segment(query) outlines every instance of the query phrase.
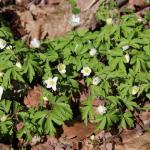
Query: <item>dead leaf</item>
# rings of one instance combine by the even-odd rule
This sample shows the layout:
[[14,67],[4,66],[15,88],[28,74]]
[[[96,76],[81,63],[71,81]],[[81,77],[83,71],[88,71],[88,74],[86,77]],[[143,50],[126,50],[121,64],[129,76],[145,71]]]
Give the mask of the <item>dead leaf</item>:
[[89,8],[93,6],[91,5],[93,5],[97,2],[99,1],[97,0],[77,0],[77,6],[81,11],[85,11],[89,9],[91,9]]
[[131,8],[138,7],[143,8],[147,5],[145,0],[129,0],[128,7]]
[[18,131],[24,127],[24,123],[23,122],[19,122],[16,126],[17,131]]
[[82,140],[89,136],[94,132],[95,126],[96,125],[89,123],[88,125],[87,123],[87,127],[84,123],[80,122],[82,123],[76,123],[71,126],[68,126],[64,124],[63,127],[63,132],[64,130],[63,137],[67,137],[65,138],[70,139],[77,137],[75,138]]
[[[13,33],[17,33],[17,36],[21,36],[23,40],[25,40],[29,45],[30,41],[34,38],[39,39],[44,39],[48,37],[54,37],[61,36],[70,31],[75,27],[70,24],[70,19],[73,14],[72,13],[70,4],[65,0],[42,0],[37,6],[33,1],[27,2],[20,0],[21,1],[17,0],[19,5],[19,2],[21,6],[14,5],[13,7],[8,7],[7,10],[7,15],[13,16],[13,13],[15,17],[8,17],[8,21],[11,22],[12,26],[12,30],[16,32]],[[79,28],[86,28],[95,29],[96,27],[97,22],[95,16],[96,12],[98,8],[99,4],[96,0],[89,0],[83,3],[81,0],[79,0],[79,5],[84,11],[79,14],[80,20],[80,25],[76,27]],[[25,6],[29,3],[28,7]],[[28,3],[26,4],[21,4],[22,3]],[[3,11],[6,12],[5,8]]]
[[55,148],[50,145],[49,145],[46,143],[42,144],[40,144],[32,147],[31,150],[55,150]]
[[9,145],[4,144],[0,143],[0,150],[11,150],[11,146]]
[[38,86],[34,86],[34,88],[29,90],[27,95],[24,99],[24,104],[28,107],[34,106],[32,107],[34,107],[39,105],[40,101],[41,93],[41,89],[39,85]]
[[146,133],[142,135],[137,137],[137,136],[134,137],[133,135],[131,139],[130,137],[130,141],[129,139],[128,142],[123,142],[123,145],[118,146],[117,145],[116,150],[150,150],[150,134],[148,133]]

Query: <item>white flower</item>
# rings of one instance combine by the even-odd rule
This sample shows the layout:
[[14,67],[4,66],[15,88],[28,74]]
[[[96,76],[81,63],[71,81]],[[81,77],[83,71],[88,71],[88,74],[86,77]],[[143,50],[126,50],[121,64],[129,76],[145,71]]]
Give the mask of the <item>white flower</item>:
[[12,50],[14,48],[12,47],[14,46],[10,45],[6,47],[6,50]]
[[98,85],[100,82],[100,78],[98,77],[94,77],[96,78],[93,78],[92,82],[94,85]]
[[126,63],[129,63],[130,59],[130,58],[129,54],[126,54],[125,57]]
[[129,49],[129,45],[126,45],[122,47],[123,52],[124,51]]
[[5,48],[7,44],[6,41],[0,38],[0,49],[4,49]]
[[88,67],[83,67],[83,70],[82,68],[81,72],[83,75],[84,76],[89,76],[91,73],[92,72],[90,68]]
[[48,99],[46,96],[44,97],[43,98],[44,101],[48,101]]
[[69,20],[69,24],[70,22],[71,26],[75,27],[73,26],[76,26],[80,25],[80,17],[76,15],[72,15]]
[[91,57],[92,56],[96,55],[97,51],[95,48],[92,48],[89,53],[90,53]]
[[52,88],[55,92],[57,88],[56,89],[56,85],[58,78],[59,77],[55,77],[53,78],[49,78],[43,82],[45,83],[47,88]]
[[140,16],[137,20],[140,22],[144,21],[143,20]]
[[112,25],[113,21],[112,18],[110,18],[106,19],[107,26],[108,25]]
[[97,108],[97,112],[102,115],[106,113],[107,109],[105,106],[99,105]]
[[22,66],[20,62],[16,62],[16,67],[20,68],[21,70]]
[[8,116],[4,115],[0,118],[1,122],[2,122],[6,121],[7,117]]
[[3,77],[4,73],[2,72],[0,72],[0,77]]
[[39,136],[35,136],[37,135],[33,136],[32,140],[31,141],[31,145],[34,145],[40,142],[41,141],[41,137]]
[[2,86],[0,86],[0,100],[1,100],[3,92],[3,90],[4,90]]
[[58,63],[57,69],[58,67],[58,71],[62,74],[66,73],[66,65],[61,63],[59,65]]
[[95,135],[91,135],[90,138],[93,142],[95,139]]
[[139,89],[139,87],[137,86],[133,86],[132,89],[132,95],[136,95],[138,93]]
[[40,41],[38,39],[34,38],[34,40],[33,38],[30,44],[31,44],[31,47],[35,48],[39,48],[40,46]]

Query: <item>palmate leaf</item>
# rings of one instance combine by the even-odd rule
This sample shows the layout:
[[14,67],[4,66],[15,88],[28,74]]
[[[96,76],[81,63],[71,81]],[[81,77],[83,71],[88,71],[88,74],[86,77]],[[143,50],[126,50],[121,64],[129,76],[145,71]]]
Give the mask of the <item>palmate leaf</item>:
[[118,117],[115,111],[110,111],[105,114],[101,115],[97,115],[96,118],[97,125],[96,130],[102,130],[110,128],[114,122],[115,123],[118,122]]
[[95,96],[89,96],[87,100],[84,100],[82,104],[83,104],[84,107],[80,107],[82,108],[80,109],[82,114],[82,118],[84,121],[86,125],[88,122],[88,120],[94,119],[94,113],[93,104],[92,106],[93,102],[94,98],[95,100]]
[[132,127],[134,127],[134,122],[132,117],[134,116],[130,113],[132,112],[125,112],[121,117],[121,122],[120,120],[119,128],[127,128],[129,125],[130,129]]
[[1,27],[0,28],[0,37],[7,38],[8,39],[9,38],[13,38],[13,35],[10,29],[10,28],[3,26]]
[[8,69],[5,74],[3,78],[3,82],[2,83],[3,87],[7,88],[6,89],[10,86],[11,82],[11,75],[12,69]]
[[9,113],[11,105],[12,102],[9,100],[3,100],[1,101],[0,102],[0,110],[1,110],[7,114]]
[[41,72],[41,67],[40,69],[39,64],[37,58],[33,55],[30,54],[26,56],[23,66],[23,71],[24,69],[23,74],[27,74],[27,76],[29,80],[30,84],[31,83],[36,74],[35,70],[36,72],[37,70],[39,75]]
[[133,97],[129,96],[131,97],[127,96],[129,97],[125,96],[127,97],[122,97],[121,99],[128,109],[129,110],[133,111],[134,109],[139,107],[137,103],[134,101],[132,100],[134,100]]

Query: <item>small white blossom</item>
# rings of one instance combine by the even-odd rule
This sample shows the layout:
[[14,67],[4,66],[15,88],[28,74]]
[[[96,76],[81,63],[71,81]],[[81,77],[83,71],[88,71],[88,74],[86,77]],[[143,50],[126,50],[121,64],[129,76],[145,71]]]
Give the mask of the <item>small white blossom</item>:
[[40,41],[38,39],[34,38],[34,40],[33,38],[30,44],[31,44],[31,47],[36,48],[40,48]]
[[43,82],[45,83],[47,88],[52,88],[55,92],[57,88],[56,87],[57,82],[58,78],[59,77],[55,77],[53,78],[49,78]]
[[2,122],[6,121],[7,117],[8,116],[4,115],[0,118],[1,122]]
[[0,72],[0,77],[3,77],[4,73],[2,72]]
[[58,63],[57,69],[58,67],[58,71],[62,74],[66,73],[66,65],[61,63],[59,65]]
[[44,97],[43,98],[44,101],[48,101],[48,99],[46,96]]
[[6,41],[0,38],[0,49],[4,49],[5,48],[7,44]]
[[113,23],[113,22],[112,18],[110,18],[106,19],[107,26],[108,25],[112,25]]
[[123,52],[124,51],[129,49],[129,45],[126,45],[122,47]]
[[13,48],[13,46],[12,45],[8,45],[6,48],[6,50],[12,50]]
[[83,70],[82,68],[81,72],[83,75],[84,76],[89,76],[91,73],[92,72],[90,68],[88,67],[83,67]]
[[22,66],[20,62],[16,62],[16,67],[20,68],[21,70]]
[[92,48],[89,53],[90,53],[91,57],[92,56],[96,55],[97,51],[95,48]]
[[140,22],[144,21],[143,20],[140,16],[137,20]]
[[31,145],[35,145],[41,141],[41,137],[39,136],[35,136],[37,135],[33,136],[32,140],[31,141]]
[[107,109],[105,106],[99,105],[97,108],[97,112],[102,115],[106,113]]
[[92,82],[94,85],[98,85],[100,82],[100,78],[98,77],[94,77],[96,78],[93,78]]
[[126,63],[129,63],[130,59],[130,58],[129,54],[126,54],[125,57]]
[[0,100],[1,100],[3,92],[3,90],[4,90],[2,86],[0,86]]
[[139,89],[139,87],[137,86],[133,86],[132,89],[132,95],[136,95],[138,93]]
[[69,19],[69,24],[70,22],[71,26],[74,26],[72,27],[80,25],[80,17],[77,15],[72,15]]
[[91,135],[90,138],[90,140],[94,141],[95,139],[95,135]]

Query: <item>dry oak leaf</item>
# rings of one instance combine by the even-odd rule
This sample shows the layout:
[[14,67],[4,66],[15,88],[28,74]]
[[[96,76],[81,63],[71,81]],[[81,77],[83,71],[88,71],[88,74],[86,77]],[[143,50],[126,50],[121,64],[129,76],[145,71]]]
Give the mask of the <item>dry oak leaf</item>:
[[34,88],[29,90],[26,97],[24,99],[24,104],[28,107],[34,106],[32,107],[34,107],[39,105],[41,96],[42,94],[41,93],[41,89],[39,85],[38,86],[34,86]]
[[89,9],[90,9],[90,6],[91,8],[94,4],[99,2],[99,0],[77,0],[77,6],[81,11],[85,11]]
[[64,124],[63,127],[63,132],[64,130],[63,137],[65,137],[67,139],[78,138],[76,139],[82,140],[88,137],[94,132],[95,126],[94,124],[88,123],[87,126],[83,123],[77,122],[79,123],[74,123],[73,126],[68,126]]
[[24,123],[22,122],[18,122],[20,123],[16,124],[16,127],[17,131],[18,131],[24,127]]
[[9,145],[4,144],[0,143],[0,150],[11,150],[11,146]]
[[48,143],[42,143],[44,144],[39,144],[35,146],[32,147],[31,150],[55,150],[55,148],[50,145],[46,144]]
[[146,5],[146,0],[129,0],[128,7],[131,8],[135,8],[133,7],[137,6],[141,8],[144,8],[147,4]]
[[[15,12],[18,18],[13,20],[11,23],[13,24],[18,20],[22,23],[17,23],[16,30],[18,31],[20,28],[24,30],[24,32],[22,30],[20,31],[27,34],[23,35],[20,32],[22,39],[28,43],[34,38],[39,39],[45,39],[45,38],[61,36],[70,31],[75,27],[70,24],[70,19],[72,15],[71,7],[67,0],[55,0],[57,1],[52,0],[43,0],[45,4],[37,5],[33,4],[35,3],[30,3],[27,10],[27,8],[21,9],[22,7],[19,7],[20,9],[14,8],[14,14]],[[96,0],[88,0],[88,2],[84,0],[84,4],[79,0],[79,6],[84,8],[83,9],[79,15],[80,19],[80,25],[76,27],[79,28],[86,28],[95,29],[97,23],[95,15],[98,8],[99,4]]]
[[124,143],[121,145],[116,146],[116,150],[150,150],[150,134],[148,133],[146,133],[140,136],[136,136],[136,134],[134,137],[135,132],[132,136],[131,134],[131,138],[128,138],[130,139],[126,142],[122,142]]

